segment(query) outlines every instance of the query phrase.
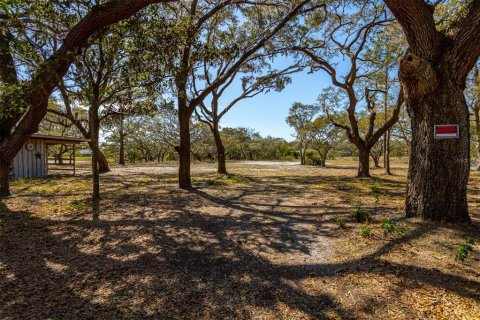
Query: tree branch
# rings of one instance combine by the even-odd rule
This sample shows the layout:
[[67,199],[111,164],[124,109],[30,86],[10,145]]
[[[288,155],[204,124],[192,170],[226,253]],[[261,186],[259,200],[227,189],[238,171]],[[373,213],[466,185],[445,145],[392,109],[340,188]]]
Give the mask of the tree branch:
[[441,53],[441,44],[443,37],[441,33],[436,30],[435,23],[433,16],[433,8],[424,1],[422,0],[404,0],[400,1],[396,0],[384,0],[385,3],[392,12],[401,25],[403,29],[412,52],[421,57],[428,60],[432,60]]
[[387,130],[389,130],[398,121],[401,108],[404,102],[404,94],[403,87],[401,87],[399,92],[398,95],[395,107],[391,116],[383,125],[383,126],[378,129],[367,142],[369,144],[373,147],[373,146]]
[[452,70],[455,70],[455,74],[458,82],[464,87],[465,86],[464,81],[480,55],[480,38],[479,34],[480,26],[480,1],[476,0],[471,2],[471,4],[464,19],[459,24],[456,33],[453,39],[454,43],[450,52],[448,55],[448,59],[453,63]]
[[223,76],[218,78],[198,96],[191,100],[189,108],[192,112],[196,107],[200,101],[204,100],[211,92],[217,88],[223,83],[235,72],[256,52],[265,45],[265,43],[275,36],[278,32],[282,30],[287,23],[296,16],[298,15],[302,8],[313,0],[303,0],[288,13],[273,29],[256,42],[254,46],[244,52],[241,56],[229,69]]

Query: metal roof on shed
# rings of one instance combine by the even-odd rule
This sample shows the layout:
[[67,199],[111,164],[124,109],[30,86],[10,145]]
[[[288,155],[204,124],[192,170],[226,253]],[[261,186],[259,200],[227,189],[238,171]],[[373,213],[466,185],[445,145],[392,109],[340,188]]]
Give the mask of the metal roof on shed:
[[44,140],[46,144],[52,144],[71,143],[77,143],[90,142],[90,139],[79,138],[71,137],[55,136],[47,135],[35,134],[31,136],[31,139],[35,139]]

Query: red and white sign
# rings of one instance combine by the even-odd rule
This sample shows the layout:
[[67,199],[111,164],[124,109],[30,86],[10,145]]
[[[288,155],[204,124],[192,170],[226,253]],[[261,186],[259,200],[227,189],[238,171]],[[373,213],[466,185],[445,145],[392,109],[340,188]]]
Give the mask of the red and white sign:
[[437,139],[450,139],[459,138],[459,125],[451,124],[447,124],[449,125],[434,125],[434,138]]

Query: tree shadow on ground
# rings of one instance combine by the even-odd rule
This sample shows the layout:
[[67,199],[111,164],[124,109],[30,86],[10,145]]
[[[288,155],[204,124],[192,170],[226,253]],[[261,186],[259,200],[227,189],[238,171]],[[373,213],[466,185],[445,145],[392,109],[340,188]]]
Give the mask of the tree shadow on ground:
[[[326,222],[337,215],[349,212],[346,206],[317,207],[312,199],[305,200],[304,189],[322,185],[340,198],[375,186],[375,181],[380,181],[382,189],[397,190],[400,182],[388,179],[368,180],[366,187],[358,186],[356,178],[281,176],[245,177],[246,183],[231,190],[218,186],[210,187],[207,180],[212,174],[202,174],[197,188],[190,192],[181,191],[172,186],[158,187],[158,182],[171,178],[173,174],[152,175],[136,174],[124,177],[106,176],[112,186],[107,188],[101,203],[95,203],[93,216],[77,216],[67,221],[40,218],[32,212],[9,209],[0,202],[0,319],[173,319],[224,318],[247,319],[258,317],[273,318],[356,319],[360,317],[351,306],[340,303],[326,288],[329,284],[320,282],[314,293],[306,291],[298,282],[310,279],[317,280],[354,274],[391,275],[421,284],[443,289],[474,300],[480,300],[480,283],[441,271],[407,264],[388,262],[385,256],[397,247],[422,237],[433,231],[432,225],[418,224],[405,236],[386,243],[377,250],[360,258],[337,263],[332,262],[332,241],[339,231]],[[367,299],[361,302],[366,314],[373,308],[386,308],[385,301]],[[284,198],[297,198],[303,200],[297,204],[285,202]]]
[[[236,195],[228,196],[228,203],[222,203],[224,197],[219,197],[215,200],[211,198],[207,192],[202,192],[210,200],[220,205],[227,204],[232,208],[250,210],[256,213],[275,212],[281,208],[288,209],[311,209],[319,203],[315,193],[329,194],[334,196],[336,204],[328,204],[328,210],[332,216],[341,213],[349,213],[352,209],[354,204],[364,202],[369,206],[375,206],[376,210],[389,210],[387,203],[392,200],[403,201],[404,191],[399,192],[398,189],[405,190],[405,182],[382,178],[374,178],[361,180],[355,177],[341,176],[299,176],[295,175],[281,176],[276,175],[256,177],[235,175],[248,181],[248,185],[240,186],[235,186]],[[303,200],[304,204],[288,205],[283,200],[296,197]],[[262,202],[262,198],[268,198],[272,194],[276,195],[275,204],[270,200]],[[205,186],[197,185],[196,189],[200,192]],[[324,207],[320,207],[321,211],[324,216],[329,214],[323,211]],[[381,201],[375,204],[376,197],[380,197]],[[310,191],[310,197],[305,197],[306,191]]]
[[[117,221],[85,220],[71,221],[59,229],[59,222],[37,219],[27,212],[11,212],[4,205],[1,209],[2,233],[0,257],[2,281],[0,297],[0,314],[2,318],[63,319],[108,318],[112,319],[169,318],[231,317],[238,318],[248,318],[252,316],[249,305],[274,311],[279,301],[317,318],[322,318],[325,311],[330,311],[342,318],[350,318],[328,295],[311,296],[283,282],[281,278],[271,273],[271,263],[245,250],[240,243],[228,236],[226,226],[231,225],[223,217],[219,219],[185,211],[179,216],[156,220],[121,220]],[[300,250],[285,241],[283,250]],[[249,228],[247,223],[237,228]]]
[[[386,244],[373,253],[361,258],[341,263],[330,263],[328,250],[316,257],[317,263],[292,262],[276,262],[270,258],[272,253],[312,255],[312,244],[335,236],[330,227],[323,226],[318,216],[297,214],[275,204],[266,211],[239,202],[248,190],[235,199],[213,196],[198,188],[192,193],[183,193],[176,190],[167,191],[157,198],[148,193],[125,194],[115,199],[115,205],[157,209],[149,212],[127,212],[119,216],[98,215],[90,219],[63,221],[40,219],[29,212],[9,210],[4,204],[0,205],[0,318],[11,319],[169,319],[224,318],[249,319],[263,312],[270,318],[281,318],[285,308],[302,315],[317,319],[354,319],[359,317],[348,307],[340,304],[328,293],[309,294],[295,284],[304,279],[318,279],[349,273],[391,274],[448,290],[472,299],[480,299],[479,283],[432,269],[386,262],[382,257],[398,245],[420,237],[431,231],[431,226],[419,225],[406,236]],[[205,205],[215,206],[221,212],[204,212]],[[317,225],[316,229],[303,229],[304,225]],[[364,301],[366,310],[373,301]],[[265,192],[257,187],[256,192]]]

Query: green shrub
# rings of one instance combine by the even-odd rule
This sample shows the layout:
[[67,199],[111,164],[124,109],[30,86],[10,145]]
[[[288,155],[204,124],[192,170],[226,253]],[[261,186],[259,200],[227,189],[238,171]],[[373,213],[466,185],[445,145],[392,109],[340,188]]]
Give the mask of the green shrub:
[[409,229],[406,227],[402,226],[397,228],[397,232],[401,235],[403,235],[407,233]]
[[208,179],[207,181],[206,179],[206,183],[208,186],[221,185],[222,183],[222,181],[214,179]]
[[469,255],[473,250],[473,245],[474,247],[475,243],[473,239],[465,235],[462,238],[464,241],[460,244],[459,245],[456,252],[455,260],[461,262],[463,262]]
[[389,191],[380,187],[376,185],[375,185],[371,187],[371,194],[375,197],[384,196],[388,196],[390,195]]
[[141,156],[139,152],[135,150],[128,150],[126,156],[128,162],[134,162],[139,160]]
[[315,151],[311,150],[307,150],[305,156],[305,164],[308,165],[318,166],[321,165],[322,162],[320,156]]
[[282,157],[282,160],[285,161],[292,161],[296,159],[294,155],[290,154],[291,155],[286,155]]
[[360,230],[360,235],[365,238],[367,238],[371,236],[372,232],[372,231],[371,227],[367,224],[363,226],[362,227]]
[[384,232],[384,235],[389,235],[387,234],[394,232],[397,228],[396,223],[397,222],[391,219],[384,219],[381,224],[381,226]]
[[336,224],[341,228],[346,228],[346,220],[344,219],[345,218],[337,217],[335,221]]
[[370,218],[368,213],[365,207],[364,207],[359,203],[358,202],[352,210],[351,215],[355,222],[360,223],[366,222],[369,221]]

